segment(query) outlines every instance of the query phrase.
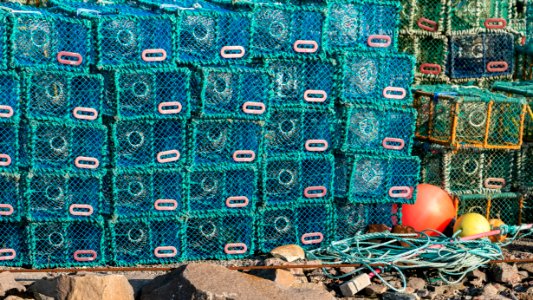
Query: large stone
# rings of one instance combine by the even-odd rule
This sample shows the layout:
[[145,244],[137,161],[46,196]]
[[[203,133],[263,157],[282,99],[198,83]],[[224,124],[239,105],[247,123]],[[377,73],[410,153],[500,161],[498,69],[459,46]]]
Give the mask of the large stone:
[[499,292],[498,288],[491,284],[487,284],[483,289],[483,296],[487,297],[491,297],[495,296],[499,294]]
[[57,277],[52,279],[42,279],[36,281],[28,287],[28,291],[31,292],[36,300],[54,300],[57,294]]
[[3,300],[32,300],[28,298],[23,298],[18,296],[12,295],[7,297]]
[[395,292],[388,292],[384,294],[383,293],[382,299],[385,300],[417,300],[417,296],[412,294],[403,293]]
[[9,272],[1,272],[0,275],[0,297],[4,297],[9,292],[18,292],[20,293],[26,291],[26,288],[15,280],[14,276]]
[[424,289],[426,285],[426,281],[424,279],[415,277],[412,277],[408,279],[408,281],[407,286],[413,288],[416,292],[416,290],[420,290]]
[[143,300],[173,299],[177,300],[194,299],[215,299],[219,300],[228,299],[238,300],[245,299],[255,300],[257,299],[296,300],[300,299],[321,300],[332,300],[335,298],[325,290],[317,289],[295,288],[285,288],[280,286],[274,282],[255,276],[235,271],[230,270],[222,266],[203,263],[198,263],[183,266],[172,272],[156,278],[142,289],[140,299]]
[[293,244],[289,245],[286,245],[278,247],[270,251],[270,254],[274,257],[283,259],[288,262],[292,262],[305,259],[305,252],[300,246]]
[[370,286],[366,287],[363,291],[364,294],[369,297],[376,297],[383,294],[388,290],[387,286],[380,284],[371,284]]
[[528,272],[532,274],[533,274],[533,263],[528,263],[524,264],[521,264],[517,267],[520,269]]
[[497,282],[509,284],[513,285],[521,282],[522,278],[518,272],[518,269],[516,265],[511,265],[504,263],[500,263],[493,265],[490,269],[490,274],[493,280]]
[[303,282],[294,276],[290,271],[281,269],[270,269],[268,270],[262,270],[254,272],[250,272],[251,275],[259,276],[259,277],[273,281],[279,285],[283,287],[293,287]]
[[483,285],[487,280],[487,275],[483,272],[477,269],[470,273],[468,277],[470,279],[470,283],[475,286],[478,287],[482,287]]

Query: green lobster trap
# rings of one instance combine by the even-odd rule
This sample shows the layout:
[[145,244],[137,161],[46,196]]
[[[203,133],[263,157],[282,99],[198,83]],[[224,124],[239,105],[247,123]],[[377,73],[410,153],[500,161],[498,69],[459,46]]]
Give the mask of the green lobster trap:
[[478,194],[474,195],[463,195],[458,197],[458,208],[457,215],[460,216],[469,212],[474,212],[482,214],[488,219],[500,218],[507,225],[520,225],[523,212],[523,198],[521,195],[513,193],[496,193],[498,194],[482,195]]
[[401,219],[401,206],[397,204],[354,204],[343,202],[334,204],[335,216],[335,240],[340,240],[353,237],[366,231],[369,225],[376,224],[383,224],[389,227],[392,227],[399,224]]
[[506,192],[511,191],[515,177],[515,170],[517,166],[516,157],[517,151],[509,150],[501,150],[472,148],[450,149],[437,144],[421,144],[418,150],[421,156],[422,164],[422,169],[421,176],[422,182],[440,186],[448,192],[455,195],[470,194],[488,194]]
[[183,221],[177,218],[149,217],[151,218],[130,218],[115,220],[108,222],[110,237],[111,252],[108,257],[111,262],[118,266],[134,266],[142,264],[158,264],[175,263],[181,261],[183,252],[184,230]]
[[517,171],[518,179],[515,183],[515,186],[520,190],[524,192],[529,193],[533,192],[533,144],[524,144],[524,147],[518,152],[517,165]]
[[29,254],[29,250],[26,238],[28,234],[28,230],[24,224],[18,221],[6,221],[2,220],[0,223],[0,266],[14,267],[18,267],[30,264]]
[[418,112],[416,137],[422,140],[449,146],[454,148],[471,147],[490,149],[519,149],[522,143],[522,133],[527,106],[524,99],[506,97],[500,94],[491,93],[474,87],[456,87],[441,85],[435,86],[419,86],[416,91],[414,105]]
[[399,45],[400,51],[415,55],[416,59],[415,72],[415,82],[446,82],[448,79],[447,75],[448,43],[448,37],[437,33],[432,34],[423,32],[419,33],[414,33],[407,31],[400,31],[400,41]]
[[41,120],[45,121],[49,120],[62,121],[66,120],[76,122],[94,121],[101,123],[101,115],[104,92],[103,77],[99,75],[80,74],[65,72],[55,72],[39,71],[35,70],[27,75],[25,79],[26,102],[26,118],[33,120]]
[[19,221],[24,214],[23,209],[23,192],[24,182],[20,173],[12,172],[0,172],[0,222],[9,221]]
[[413,33],[420,33],[425,32],[435,34],[441,34],[445,32],[446,26],[446,14],[448,5],[447,0],[401,0],[403,8],[401,15],[401,29]]
[[[4,72],[0,71],[0,91],[2,98],[0,101],[0,124],[5,123],[17,123],[19,119],[22,114],[22,108],[20,104],[21,96],[21,91],[20,79],[18,75],[14,72]],[[2,43],[0,40],[0,44]]]
[[[493,86],[493,90],[505,93],[509,96],[518,97],[524,96],[527,100],[529,106],[533,105],[533,81],[515,82],[495,82]],[[523,141],[533,141],[533,116],[529,111],[525,118],[523,133]]]

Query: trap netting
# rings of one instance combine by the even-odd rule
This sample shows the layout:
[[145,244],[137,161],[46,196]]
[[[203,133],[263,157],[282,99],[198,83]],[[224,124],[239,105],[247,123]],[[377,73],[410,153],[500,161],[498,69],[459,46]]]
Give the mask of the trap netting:
[[96,61],[96,67],[103,69],[115,69],[129,67],[150,67],[173,66],[176,58],[174,33],[176,29],[175,19],[170,16],[156,14],[124,4],[104,4],[93,1],[86,2],[76,1],[50,0],[56,10],[63,12],[73,17],[90,21],[94,31],[94,43],[97,56]]
[[329,244],[334,238],[333,210],[330,203],[300,203],[296,205],[259,208],[257,215],[257,240],[259,252],[267,253],[276,247],[289,244],[297,244],[308,250],[317,248]]
[[219,68],[210,67],[201,69],[203,77],[201,89],[201,105],[200,116],[210,118],[233,118],[256,119],[263,119],[267,118],[270,111],[271,100],[272,78],[265,70],[241,67]]
[[19,267],[23,265],[27,265],[29,262],[29,253],[26,238],[27,234],[27,230],[21,222],[11,222],[2,220],[0,223],[0,266]]
[[218,259],[218,260],[239,259],[251,256],[254,252],[255,248],[255,237],[254,214],[236,213],[207,213],[195,216],[189,216],[185,224],[185,241],[184,260],[188,261],[193,260]]
[[89,66],[94,60],[94,54],[91,42],[91,33],[90,24],[83,20],[68,18],[50,11],[29,6],[25,6],[15,3],[1,3],[0,8],[0,15],[5,21],[5,25],[8,29],[8,34],[0,45],[8,48],[9,67],[23,68],[44,67],[48,69],[60,69],[72,71],[88,71]]
[[526,109],[526,103],[523,99],[508,97],[486,91],[473,87],[462,87],[443,85],[418,86],[415,95],[414,105],[418,112],[416,137],[420,139],[457,148],[466,147],[473,147],[489,149],[519,149],[522,143],[522,132]]
[[520,29],[520,21],[525,16],[520,16],[519,11],[519,3],[522,1],[510,0],[489,1],[481,0],[472,0],[468,1],[449,1],[447,8],[447,20],[446,29],[449,34],[458,31],[468,31],[480,28],[487,29],[497,29],[515,32]]
[[19,151],[19,128],[17,124],[0,123],[0,170],[4,171],[7,170],[14,170],[18,167],[20,163],[18,149]]
[[447,0],[401,0],[403,8],[401,12],[401,29],[404,30],[415,33],[427,32],[441,34],[445,32],[447,4]]
[[489,78],[511,78],[514,68],[514,36],[509,33],[500,31],[480,30],[466,33],[457,33],[449,36],[449,50],[447,71],[450,78],[455,80],[466,81],[473,79]]
[[189,176],[188,205],[187,209],[189,213],[201,215],[206,212],[220,213],[233,212],[237,211],[250,213],[254,212],[259,199],[259,190],[258,186],[259,178],[259,172],[255,166],[238,166],[228,167],[222,170],[216,167],[211,167],[195,168],[190,171]]
[[192,166],[197,166],[218,165],[219,168],[229,164],[256,164],[261,158],[264,122],[255,121],[224,119],[204,120],[206,119],[192,119]]
[[500,218],[506,225],[518,225],[521,223],[522,207],[523,198],[519,195],[514,193],[498,193],[500,194],[480,195],[463,195],[458,197],[459,203],[457,215],[460,216],[469,212],[473,212],[482,214],[488,219]]
[[329,153],[333,147],[333,142],[335,129],[334,126],[336,121],[334,112],[331,110],[320,110],[296,108],[277,108],[272,110],[269,118],[265,125],[264,142],[264,146],[265,152],[269,155],[273,155],[297,153]]
[[[515,82],[505,82],[501,81],[499,82],[495,82],[493,86],[493,90],[503,92],[509,96],[520,97],[526,97],[528,105],[533,106],[533,81]],[[533,120],[532,116],[528,113],[526,113],[524,124],[523,135],[523,141],[533,141]]]
[[94,222],[90,221],[48,222],[33,222],[28,225],[29,233],[27,240],[30,248],[31,264],[33,268],[45,268],[104,265],[106,261],[105,256],[105,238],[103,222],[100,220]]
[[474,148],[463,148],[455,150],[435,144],[424,144],[419,146],[418,151],[422,160],[422,167],[421,178],[422,182],[440,186],[448,192],[455,195],[470,194],[485,194],[506,192],[510,191],[515,180],[516,158],[517,151],[509,150],[490,150]]
[[137,0],[138,3],[148,6],[155,10],[164,12],[169,14],[176,15],[178,25],[177,40],[177,58],[179,63],[187,63],[210,64],[245,63],[249,61],[252,56],[251,41],[251,13],[243,11],[230,11],[205,1],[143,0]]
[[65,121],[61,123],[53,122],[30,121],[24,130],[28,135],[28,142],[24,145],[31,167],[37,169],[49,169],[77,172],[103,172],[108,162],[107,131],[105,126],[97,124],[75,124]]
[[529,193],[533,192],[533,144],[524,144],[524,147],[519,151],[517,161],[517,166],[518,180],[514,183],[521,191]]
[[132,266],[146,264],[156,264],[173,263],[181,261],[183,248],[184,234],[184,230],[183,221],[177,218],[169,218],[152,217],[148,218],[129,218],[116,220],[108,222],[111,240],[111,246],[113,252],[109,260],[118,266]]
[[21,174],[13,172],[0,172],[0,222],[7,221],[18,221],[24,215],[23,208],[23,181],[21,178]]
[[416,56],[415,74],[415,82],[446,82],[448,79],[446,75],[447,60],[448,56],[448,37],[440,34],[432,34],[423,32],[414,34],[408,31],[400,31],[399,50]]
[[188,159],[188,152],[189,148],[186,144],[186,120],[157,120],[131,119],[129,120],[120,120],[112,125],[113,135],[112,140],[113,150],[113,160],[114,166],[119,168],[128,167],[145,167],[172,168],[180,166]]
[[521,216],[521,220],[522,224],[529,224],[533,223],[533,197],[530,195],[523,195],[523,207]]
[[340,203],[334,205],[335,217],[335,240],[340,240],[353,237],[359,234],[364,233],[369,225],[376,224],[383,224],[389,227],[399,224],[401,217],[401,210],[398,204],[360,204]]
[[112,181],[113,191],[113,199],[112,204],[114,215],[120,219],[134,217],[171,216],[179,215],[183,210],[185,206],[185,199],[187,184],[187,179],[184,170],[180,169],[164,169],[142,170],[118,169],[113,172]]
[[1,14],[0,17],[0,69],[3,70],[7,69],[7,68],[9,61],[9,53],[8,55],[9,44],[8,40],[9,36],[9,28],[7,18],[7,14]]
[[0,124],[5,123],[17,123],[22,113],[22,108],[20,105],[21,89],[20,84],[20,80],[18,76],[15,72],[8,72],[0,71],[0,94],[2,95],[2,99],[0,101]]
[[336,78],[334,61],[330,59],[265,59],[265,68],[273,73],[274,79],[271,97],[271,105],[277,107],[313,107],[328,108],[333,107],[336,94]]
[[337,155],[335,159],[335,197],[344,199],[350,203],[376,204],[395,203],[413,204],[416,198],[416,186],[419,181],[420,165],[420,161],[418,157],[412,156],[398,156],[390,155],[384,156],[361,154],[356,154],[352,156]]
[[333,197],[334,163],[334,159],[332,155],[279,155],[267,158],[262,171],[262,203],[267,206],[286,205],[295,205],[306,202],[318,202],[331,201]]
[[341,50],[384,51],[395,51],[397,47],[399,21],[400,5],[398,1],[384,1],[370,0],[362,3],[328,2],[328,10],[326,16],[325,28],[323,37],[324,49],[329,52]]
[[26,115],[28,119],[39,120],[52,120],[61,121],[65,120],[78,122],[93,121],[101,123],[101,118],[102,104],[104,93],[104,89],[103,77],[99,75],[79,74],[67,72],[48,72],[44,70],[38,72],[38,70],[27,74],[25,79],[26,103]]
[[115,79],[117,116],[122,120],[131,118],[142,117],[157,119],[167,119],[186,118],[190,116],[191,104],[190,80],[191,72],[188,68],[180,68],[173,67],[153,69],[121,70],[116,72],[113,77]]
[[322,51],[322,43],[323,25],[325,21],[325,9],[314,6],[295,6],[276,4],[266,5],[256,5],[253,11],[252,30],[252,47],[254,56],[275,57],[308,56],[317,57]]
[[31,221],[60,221],[83,220],[96,220],[101,213],[101,209],[103,202],[103,189],[101,176],[97,176],[80,174],[71,174],[63,172],[53,171],[46,172],[38,171],[30,171],[26,177],[24,200],[27,219]]
[[410,88],[414,78],[414,67],[415,61],[413,56],[402,54],[376,53],[346,53],[340,59],[342,66],[342,82],[340,98],[341,103],[358,104],[370,103],[371,104],[405,104],[410,105],[412,100]]
[[356,105],[344,107],[342,115],[339,121],[341,125],[341,141],[339,146],[340,150],[347,153],[366,152],[378,154],[410,155],[414,136],[416,116],[416,111],[411,108],[402,108]]

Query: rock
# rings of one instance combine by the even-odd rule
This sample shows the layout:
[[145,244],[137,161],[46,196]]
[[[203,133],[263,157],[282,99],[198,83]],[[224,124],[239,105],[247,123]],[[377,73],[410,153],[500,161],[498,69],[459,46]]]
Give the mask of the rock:
[[412,288],[415,290],[420,290],[424,289],[426,285],[426,281],[423,279],[415,277],[412,277],[408,279],[408,281],[407,286]]
[[341,274],[348,274],[355,271],[356,270],[355,267],[340,267],[339,270]]
[[408,286],[406,287],[404,292],[408,294],[415,294],[416,290],[413,288]]
[[491,284],[487,284],[483,289],[483,296],[488,297],[490,297],[498,295],[499,291],[498,288]]
[[364,289],[363,288],[363,292],[366,296],[371,297],[376,297],[383,294],[388,290],[387,286],[380,284],[372,284]]
[[33,293],[34,298],[37,300],[54,300],[54,298],[52,297],[47,296],[43,294],[37,293]]
[[518,273],[522,280],[527,279],[529,277],[529,273],[526,271],[519,271]]
[[28,287],[28,291],[32,293],[35,299],[40,300],[54,300],[57,294],[57,278],[52,279],[43,279],[36,281]]
[[70,276],[64,275],[57,277],[57,294],[56,299],[63,300],[92,299],[97,300],[127,300],[134,299],[134,292],[126,277],[122,275],[94,275],[90,274],[81,276],[77,275]]
[[482,287],[485,281],[486,283],[487,281],[487,275],[483,272],[477,269],[470,273],[468,277],[471,279],[470,282],[473,285],[477,287]]
[[416,295],[404,293],[394,292],[388,292],[384,294],[383,295],[382,300],[417,300],[417,299]]
[[430,296],[430,292],[426,289],[422,289],[417,291],[417,295],[422,298],[428,298]]
[[528,272],[532,274],[533,274],[533,263],[528,263],[524,264],[521,264],[517,267],[520,269]]
[[260,270],[256,272],[250,272],[250,274],[256,276],[269,280],[273,281],[279,285],[283,287],[289,287],[294,286],[300,282],[290,271],[281,269],[276,269],[274,270]]
[[[415,229],[414,228],[410,226],[401,225],[397,225],[392,228],[392,233],[399,234],[403,234],[416,233]],[[410,247],[409,243],[403,242],[398,243],[403,247]]]
[[22,298],[18,296],[12,295],[7,297],[3,300],[32,300],[28,298]]
[[384,224],[370,224],[368,227],[367,233],[376,233],[385,232],[390,230],[392,229],[388,226]]
[[518,272],[518,269],[516,265],[511,265],[504,263],[493,264],[489,270],[491,276],[493,280],[500,283],[504,283],[513,285],[521,282],[522,279]]
[[278,247],[270,251],[270,254],[274,257],[283,259],[288,262],[292,262],[305,259],[305,252],[300,246],[293,244],[289,245],[286,245]]
[[16,281],[15,280],[14,276],[9,272],[1,272],[0,275],[0,297],[4,297],[9,291],[13,292],[15,291],[21,293],[26,291],[26,287]]
[[140,297],[141,300],[176,299],[176,300],[195,299],[214,299],[218,300],[227,299],[232,299],[236,300],[243,299],[277,299],[275,300],[294,299],[331,300],[335,299],[331,294],[324,290],[318,289],[294,288],[284,288],[273,282],[262,278],[236,271],[230,270],[222,266],[204,263],[196,263],[183,266],[172,272],[155,278],[154,280],[143,288]]
[[280,258],[274,257],[270,258],[268,258],[264,260],[264,265],[267,266],[274,266],[283,265],[287,262]]

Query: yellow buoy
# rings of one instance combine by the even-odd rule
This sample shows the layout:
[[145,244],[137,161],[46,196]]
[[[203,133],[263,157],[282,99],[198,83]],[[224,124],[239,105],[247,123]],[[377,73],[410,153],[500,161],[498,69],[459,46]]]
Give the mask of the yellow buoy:
[[489,232],[491,229],[490,225],[488,221],[483,215],[476,213],[468,213],[461,216],[456,222],[453,229],[454,233],[461,230],[460,237],[466,237],[478,234],[480,233]]

